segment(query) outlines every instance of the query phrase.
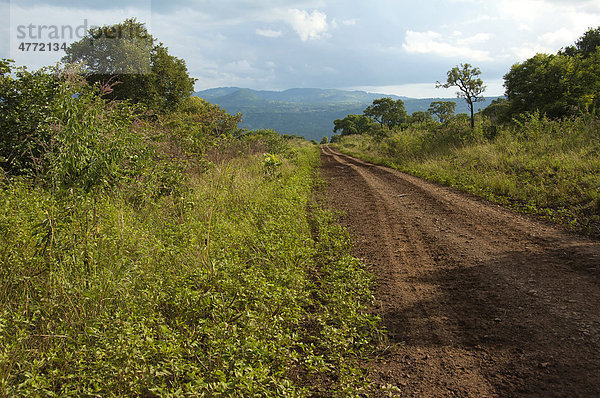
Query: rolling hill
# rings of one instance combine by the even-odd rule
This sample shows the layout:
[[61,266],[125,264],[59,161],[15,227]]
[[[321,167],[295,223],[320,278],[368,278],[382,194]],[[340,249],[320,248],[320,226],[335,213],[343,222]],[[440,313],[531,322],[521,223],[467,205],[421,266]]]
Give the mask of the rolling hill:
[[[254,129],[271,128],[283,134],[295,134],[310,139],[320,140],[324,136],[331,136],[333,132],[333,121],[344,117],[349,114],[359,114],[377,98],[388,97],[403,100],[408,114],[418,111],[424,111],[428,109],[431,102],[440,100],[453,101],[457,102],[456,113],[468,113],[467,105],[463,99],[451,98],[438,98],[420,99],[373,93],[332,89],[309,89],[297,88],[281,91],[254,90],[245,88],[231,87],[221,87],[198,92],[194,94],[212,103],[217,104],[229,112],[234,114],[239,112],[243,114],[242,128]],[[476,110],[483,109],[498,97],[490,97],[477,104]]]

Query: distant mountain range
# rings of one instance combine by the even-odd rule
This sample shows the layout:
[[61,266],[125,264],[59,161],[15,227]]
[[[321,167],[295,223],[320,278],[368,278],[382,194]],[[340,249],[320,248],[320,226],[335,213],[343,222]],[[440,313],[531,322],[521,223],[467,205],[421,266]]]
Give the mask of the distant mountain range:
[[[234,87],[221,87],[197,92],[193,94],[223,108],[228,112],[233,114],[241,112],[243,116],[242,126],[251,129],[271,128],[283,134],[295,134],[310,139],[320,140],[324,136],[331,136],[333,132],[333,121],[344,117],[349,114],[359,114],[376,99],[386,97],[403,100],[408,114],[418,111],[426,111],[432,101],[453,101],[457,102],[456,113],[467,113],[468,109],[465,100],[456,98],[441,98],[419,99],[359,91],[351,91],[332,89],[302,89],[298,88],[281,91],[268,91]],[[476,110],[483,109],[498,97],[489,97],[484,101],[477,103]]]

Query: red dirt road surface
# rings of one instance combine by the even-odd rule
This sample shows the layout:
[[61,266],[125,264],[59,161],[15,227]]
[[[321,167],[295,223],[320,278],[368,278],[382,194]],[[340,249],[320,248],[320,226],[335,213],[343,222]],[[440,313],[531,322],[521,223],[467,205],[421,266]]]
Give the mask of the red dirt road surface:
[[322,152],[322,172],[328,184],[328,194],[334,207],[346,213],[342,219],[355,243],[355,254],[373,269],[378,284],[376,312],[382,317],[391,344],[390,348],[373,361],[372,380],[380,386],[398,386],[402,397],[501,397],[524,396],[547,397],[600,397],[600,243],[515,213],[491,203],[388,168],[371,164],[342,154],[325,146]]

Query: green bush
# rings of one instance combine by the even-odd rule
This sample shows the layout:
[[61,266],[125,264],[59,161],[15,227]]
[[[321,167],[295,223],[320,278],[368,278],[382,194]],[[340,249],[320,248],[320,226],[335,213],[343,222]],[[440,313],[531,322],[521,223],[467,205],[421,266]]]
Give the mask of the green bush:
[[1,68],[0,81],[0,129],[2,133],[0,140],[0,165],[7,175],[31,175],[35,174],[39,161],[50,142],[47,132],[41,128],[51,115],[50,104],[57,95],[60,89],[60,83],[55,75],[42,70],[34,73],[28,72],[21,68],[14,68],[12,61],[2,60],[0,64]]

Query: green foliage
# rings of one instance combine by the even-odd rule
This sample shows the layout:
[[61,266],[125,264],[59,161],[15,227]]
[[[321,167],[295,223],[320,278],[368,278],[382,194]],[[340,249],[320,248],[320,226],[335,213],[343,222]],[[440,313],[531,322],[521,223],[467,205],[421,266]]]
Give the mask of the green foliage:
[[330,140],[331,143],[337,143],[341,140],[342,136],[341,134],[333,134]]
[[567,55],[571,57],[575,57],[579,55],[583,58],[587,58],[595,54],[598,47],[600,47],[600,27],[595,29],[591,29],[584,33],[584,35],[578,39],[574,45],[567,47],[559,53]]
[[91,73],[110,76],[115,75],[142,75],[150,73],[151,63],[151,55],[154,44],[154,39],[148,32],[143,23],[139,23],[134,19],[128,19],[123,22],[112,26],[92,27],[81,40],[73,43],[67,48],[64,61],[69,63],[80,62],[85,63],[85,69]]
[[318,163],[318,149],[302,150],[294,158],[280,158],[280,179],[265,179],[260,155],[233,159],[190,181],[189,190],[134,207],[118,193],[56,196],[50,191],[23,181],[12,181],[0,190],[0,389],[1,396],[270,396],[359,395],[364,382],[357,363],[373,344],[376,319],[366,313],[372,299],[370,279],[358,261],[349,255],[349,238],[330,214],[308,200],[314,183],[313,168]]
[[40,128],[48,141],[41,143],[45,150],[40,160],[41,175],[52,187],[62,189],[77,188],[87,191],[97,188],[110,188],[123,179],[129,177],[134,177],[140,173],[140,169],[152,154],[152,149],[148,147],[139,132],[135,131],[134,122],[141,114],[140,110],[122,103],[108,103],[68,69],[62,72],[65,80],[60,84],[58,92],[50,103],[50,116]]
[[149,94],[151,94],[148,104],[151,108],[156,109],[161,112],[172,111],[177,109],[193,92],[195,79],[189,77],[185,61],[168,54],[167,48],[161,44],[154,46],[151,56],[151,90]]
[[363,134],[369,132],[375,125],[373,121],[365,115],[351,115],[353,114],[347,116],[343,119],[336,119],[334,122],[334,133],[340,131],[342,135]]
[[429,113],[435,115],[438,119],[440,123],[445,124],[449,122],[454,115],[456,106],[456,102],[446,101],[435,101],[430,104]]
[[569,113],[571,107],[575,105],[572,101],[575,97],[570,97],[563,95],[571,90],[570,81],[566,76],[575,70],[574,60],[568,56],[538,54],[522,63],[513,65],[509,73],[504,76],[507,97],[510,102],[510,111],[513,116],[522,113],[538,110],[552,117],[560,117]]
[[321,141],[320,144],[328,144],[329,142],[329,140],[327,136],[324,136]]
[[162,122],[169,134],[168,138],[175,147],[183,150],[186,156],[197,160],[203,156],[207,151],[229,139],[239,136],[241,132],[237,125],[241,122],[241,115],[229,115],[217,105],[213,105],[198,97],[189,97],[184,101],[179,109],[164,116]]
[[[295,137],[283,137],[271,130],[239,131],[240,115],[233,116],[199,98],[186,99],[176,110],[160,105],[167,114],[151,115],[140,104],[106,99],[110,85],[89,85],[75,67],[46,69],[33,73],[13,69],[10,60],[0,61],[1,116],[0,255],[0,396],[20,397],[143,396],[360,396],[367,385],[360,363],[378,338],[378,320],[368,312],[373,300],[370,276],[350,253],[350,240],[333,216],[313,199],[313,188],[322,185],[314,171],[319,159],[319,149]],[[166,70],[178,69],[165,54]]]
[[394,101],[392,98],[386,97],[374,100],[372,105],[368,106],[364,111],[364,115],[379,123],[379,124],[388,128],[399,126],[406,121],[407,116],[403,101],[399,99]]
[[148,32],[144,24],[132,19],[128,19],[123,22],[112,26],[94,27],[80,40],[71,44],[67,49],[63,62],[72,63],[82,63],[88,75],[87,80],[92,84],[97,83],[105,87],[104,96],[109,99],[128,100],[145,105],[160,112],[166,112],[177,108],[193,91],[194,79],[190,78],[184,61],[168,54],[167,49],[162,44],[154,45],[155,40]]
[[294,156],[295,150],[289,146],[289,142],[276,132],[276,131],[268,129],[261,130],[245,131],[240,137],[241,141],[249,145],[254,145],[259,144],[261,151],[276,154],[281,154],[285,156]]
[[[11,175],[28,174],[33,175],[36,167],[35,160],[41,157],[49,137],[40,129],[50,115],[50,103],[59,92],[59,82],[55,75],[41,71],[30,73],[22,68],[16,69],[12,66],[12,61],[2,60],[2,74],[0,80],[0,128],[2,132],[0,139],[0,164],[5,172]],[[13,71],[15,78],[10,76]]]
[[553,118],[578,115],[585,113],[597,114],[600,109],[598,95],[600,88],[600,50],[598,38],[600,28],[587,32],[576,44],[555,55],[538,54],[524,62],[513,65],[511,69],[504,77],[507,97],[510,105],[508,109],[510,117],[515,117],[520,114],[528,112],[533,113],[538,111]]
[[134,128],[134,123],[141,114],[139,109],[120,103],[108,103],[100,98],[98,88],[89,87],[74,67],[62,69],[45,69],[32,73],[22,70],[17,71],[15,79],[3,75],[1,106],[3,110],[0,120],[4,133],[0,141],[0,154],[4,171],[9,175],[27,175],[34,176],[47,185],[57,189],[75,188],[87,191],[97,188],[108,188],[121,180],[136,177],[144,165],[144,161],[152,155],[152,150]]
[[409,124],[426,124],[432,121],[433,121],[433,119],[430,111],[416,111],[412,113],[408,119]]
[[504,98],[498,98],[500,99],[493,100],[492,103],[482,110],[481,114],[490,120],[494,124],[500,124],[508,122],[509,120],[510,104],[508,100]]
[[458,87],[457,97],[461,97],[464,98],[468,105],[470,113],[471,123],[471,128],[474,128],[474,103],[484,100],[483,99],[482,95],[486,88],[483,84],[483,81],[478,77],[481,73],[480,68],[472,67],[470,64],[466,63],[453,68],[447,72],[447,80],[445,84],[438,82],[436,83],[436,87],[442,87],[446,88],[453,87]]
[[279,176],[280,170],[282,163],[280,159],[275,154],[269,153],[265,153],[263,160],[263,165],[266,175],[270,177]]

